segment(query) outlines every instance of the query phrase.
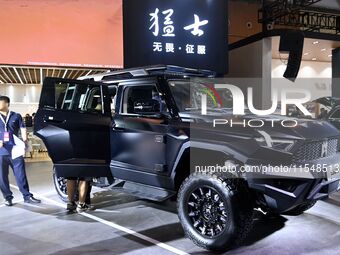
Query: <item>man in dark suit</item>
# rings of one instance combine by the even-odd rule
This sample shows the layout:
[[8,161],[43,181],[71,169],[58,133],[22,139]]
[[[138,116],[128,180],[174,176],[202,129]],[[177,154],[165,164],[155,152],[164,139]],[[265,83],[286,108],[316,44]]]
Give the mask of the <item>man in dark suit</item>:
[[0,189],[5,199],[5,205],[12,206],[13,194],[10,189],[9,181],[8,177],[9,173],[9,165],[13,170],[14,174],[18,187],[24,198],[24,203],[40,203],[41,201],[34,198],[32,194],[29,191],[29,187],[27,179],[24,160],[23,156],[12,158],[12,150],[15,145],[15,141],[14,136],[19,137],[19,130],[21,133],[22,139],[26,144],[27,140],[27,133],[26,128],[21,115],[17,113],[9,111],[10,99],[5,96],[0,96]]

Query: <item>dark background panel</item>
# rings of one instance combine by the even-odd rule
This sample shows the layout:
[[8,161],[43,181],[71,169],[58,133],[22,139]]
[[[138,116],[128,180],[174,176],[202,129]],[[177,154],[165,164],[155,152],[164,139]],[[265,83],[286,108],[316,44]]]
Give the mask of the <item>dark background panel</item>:
[[[124,26],[124,67],[128,68],[140,66],[160,64],[165,64],[182,66],[203,69],[209,69],[221,73],[227,73],[228,67],[228,1],[224,0],[169,0],[165,1],[155,0],[123,0]],[[165,16],[161,12],[172,8],[175,11],[171,17],[175,29],[174,31],[175,37],[163,37],[163,24]],[[210,22],[200,28],[205,32],[203,36],[193,36],[190,31],[184,30],[184,27],[194,23],[194,14],[198,14],[200,21],[207,20]],[[154,13],[157,7],[159,10],[159,28],[160,33],[156,38],[150,29],[152,23],[150,13]],[[165,43],[173,43],[175,47],[175,53],[165,53]],[[163,52],[154,52],[153,43],[158,42],[162,43],[163,48]],[[197,54],[197,45],[206,45],[206,55]],[[195,45],[195,54],[187,54],[186,49],[186,44]]]
[[333,76],[332,85],[332,96],[336,97],[340,97],[340,48],[333,50],[332,57],[332,78]]

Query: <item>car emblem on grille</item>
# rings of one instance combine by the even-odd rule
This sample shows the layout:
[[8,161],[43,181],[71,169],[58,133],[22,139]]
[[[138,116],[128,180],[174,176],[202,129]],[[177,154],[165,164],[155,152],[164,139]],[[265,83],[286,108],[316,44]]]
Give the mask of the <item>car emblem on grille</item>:
[[321,153],[321,157],[326,157],[328,153],[328,141],[324,141],[322,144]]

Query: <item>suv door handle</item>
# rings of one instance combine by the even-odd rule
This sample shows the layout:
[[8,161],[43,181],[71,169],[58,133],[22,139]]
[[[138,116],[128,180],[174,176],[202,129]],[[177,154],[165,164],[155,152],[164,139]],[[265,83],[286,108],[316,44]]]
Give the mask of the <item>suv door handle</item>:
[[46,117],[42,120],[44,120],[44,122],[51,123],[55,123],[59,124],[67,122],[65,121],[67,120],[55,119],[52,117]]
[[123,127],[113,127],[113,130],[116,131],[125,131],[125,128]]
[[116,122],[115,124],[114,122],[112,125],[112,130],[115,131],[125,131],[125,127],[123,126],[117,126]]

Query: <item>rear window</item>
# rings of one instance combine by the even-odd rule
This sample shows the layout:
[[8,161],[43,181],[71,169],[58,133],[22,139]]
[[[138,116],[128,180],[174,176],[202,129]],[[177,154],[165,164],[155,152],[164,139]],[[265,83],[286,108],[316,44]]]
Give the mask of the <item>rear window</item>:
[[56,83],[55,90],[55,107],[56,109],[73,111],[88,112],[98,113],[102,113],[103,108],[101,92],[100,86],[88,85],[82,85],[70,83],[61,83]]
[[59,110],[68,111],[73,111],[85,113],[91,113],[104,114],[104,102],[102,89],[101,85],[93,84],[88,84],[81,81],[77,81],[59,80],[51,78],[46,78],[43,87],[41,95],[40,103],[39,107],[44,108],[51,108]]

